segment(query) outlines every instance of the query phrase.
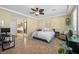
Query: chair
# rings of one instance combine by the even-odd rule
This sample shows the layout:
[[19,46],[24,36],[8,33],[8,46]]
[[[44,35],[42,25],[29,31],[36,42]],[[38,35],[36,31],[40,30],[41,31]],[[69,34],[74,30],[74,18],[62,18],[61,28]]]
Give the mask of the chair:
[[69,31],[66,35],[66,42],[67,46],[73,48],[71,49],[73,50],[68,52],[71,53],[79,54],[79,42],[70,41],[70,37],[73,35],[73,31],[69,30]]

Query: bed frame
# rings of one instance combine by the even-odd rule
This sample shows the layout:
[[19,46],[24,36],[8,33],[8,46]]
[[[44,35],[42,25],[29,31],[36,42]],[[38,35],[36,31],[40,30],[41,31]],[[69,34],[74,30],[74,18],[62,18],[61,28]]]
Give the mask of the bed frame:
[[33,38],[44,42],[46,43],[50,43],[52,40],[51,38],[50,42],[47,41],[47,40],[40,38],[33,36]]
[[49,42],[44,39],[43,39],[36,37],[33,36],[33,38],[44,42],[49,43]]

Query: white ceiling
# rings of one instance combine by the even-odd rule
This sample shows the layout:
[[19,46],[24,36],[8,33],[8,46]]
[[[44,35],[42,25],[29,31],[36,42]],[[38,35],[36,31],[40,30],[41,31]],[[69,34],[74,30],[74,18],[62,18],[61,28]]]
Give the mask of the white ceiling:
[[[73,10],[75,6],[73,5],[67,6],[69,5],[0,5],[0,9],[2,9],[10,12],[14,15],[18,15],[26,17],[24,16],[28,17],[37,18],[41,18],[50,17],[53,16],[51,17],[55,16],[59,16],[66,15],[70,14],[72,10]],[[36,8],[37,6],[38,8],[42,9],[40,8],[44,9],[44,15],[35,16],[34,14],[30,14],[31,10],[32,12],[31,8]],[[57,9],[55,10],[52,9]]]

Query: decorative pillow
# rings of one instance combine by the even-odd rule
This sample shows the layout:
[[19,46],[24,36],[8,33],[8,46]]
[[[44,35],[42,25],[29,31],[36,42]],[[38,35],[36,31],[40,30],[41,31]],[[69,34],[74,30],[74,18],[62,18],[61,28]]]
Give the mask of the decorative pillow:
[[51,29],[47,28],[43,28],[42,31],[49,31]]

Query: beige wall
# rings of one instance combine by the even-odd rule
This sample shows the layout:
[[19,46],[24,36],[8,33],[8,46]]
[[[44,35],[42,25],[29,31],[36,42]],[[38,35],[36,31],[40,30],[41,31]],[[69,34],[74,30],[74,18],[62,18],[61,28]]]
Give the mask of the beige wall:
[[[38,29],[44,28],[47,27],[53,29],[53,28],[57,30],[55,31],[64,32],[66,30],[66,26],[65,22],[66,16],[61,16],[57,17],[53,17],[44,19],[36,20],[35,19],[27,18],[24,20],[27,20],[27,33],[30,34]],[[5,25],[4,23],[5,27],[9,27],[12,20],[16,19],[18,24],[20,22],[23,20],[23,19],[17,18],[11,15],[9,15],[11,14],[5,11],[1,10],[0,11],[0,20],[4,20]]]
[[9,27],[10,25],[11,20],[14,19],[12,16],[11,17],[9,13],[2,10],[0,10],[0,20],[4,20],[4,23],[5,27]]
[[67,29],[66,25],[65,20],[67,16],[58,16],[60,17],[55,17],[44,19],[36,20],[28,18],[27,20],[27,24],[28,28],[27,26],[27,32],[30,34],[38,29],[41,29],[47,27],[45,28],[56,29],[56,31],[58,31],[62,33],[66,30],[67,30]]
[[16,20],[17,20],[17,24],[23,22],[23,20],[26,20],[26,18],[14,17],[16,16],[10,15],[12,14],[8,12],[3,10],[0,10],[0,20],[4,20],[4,27],[10,27],[10,25],[11,21]]
[[35,31],[37,30],[37,21],[29,18],[27,18],[27,33],[30,34]]
[[56,31],[63,32],[67,29],[66,28],[65,20],[67,16],[61,16],[57,17],[53,17],[48,19],[44,19],[38,20],[38,28],[43,28],[47,27],[52,29],[56,29]]

